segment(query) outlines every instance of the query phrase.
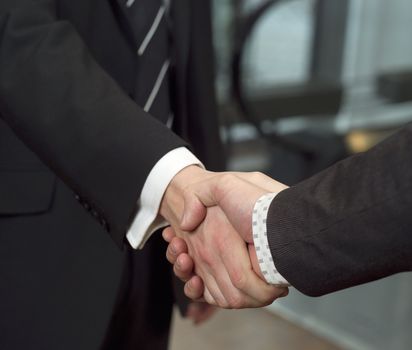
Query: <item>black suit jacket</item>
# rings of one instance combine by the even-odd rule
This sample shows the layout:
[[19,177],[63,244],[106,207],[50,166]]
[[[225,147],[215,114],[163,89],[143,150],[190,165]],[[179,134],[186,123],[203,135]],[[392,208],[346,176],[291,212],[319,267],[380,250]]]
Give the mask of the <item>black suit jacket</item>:
[[267,221],[269,244],[276,267],[285,278],[300,291],[311,296],[318,296],[352,286],[371,281],[400,272],[412,270],[412,167],[411,159],[412,141],[412,126],[410,125],[367,152],[350,157],[305,181],[280,193],[271,204]]
[[[130,97],[135,94],[136,70],[135,61],[136,47],[122,15],[122,9],[116,1],[103,1],[3,0],[0,6],[1,47],[0,66],[0,97],[3,119],[30,149],[78,194],[81,200],[94,208],[96,215],[115,240],[121,243],[135,209],[135,204],[145,180],[152,167],[167,152],[186,143],[138,107]],[[177,114],[177,130],[187,141],[191,141],[199,156],[206,161],[214,159],[210,148],[219,146],[213,96],[209,13],[208,2],[198,3],[178,0],[173,2],[177,67],[175,71],[175,110]]]
[[[173,110],[176,117],[175,130],[179,137],[141,109],[134,101],[137,75],[136,56],[137,45],[122,7],[123,2],[114,0],[1,0],[0,5],[0,328],[0,349],[18,349],[37,344],[39,348],[93,349],[99,347],[110,319],[124,264],[125,254],[115,247],[111,239],[121,247],[129,224],[136,211],[136,203],[146,178],[154,164],[171,149],[190,143],[195,153],[212,169],[222,166],[213,88],[213,71],[209,1],[173,0],[172,5],[174,59],[176,63],[173,73]],[[168,328],[171,303],[169,272],[164,261],[164,246],[154,238],[143,251],[134,253],[130,273],[140,278],[122,289],[130,291],[124,298],[127,308],[134,311],[133,335],[142,348],[156,349],[156,339],[161,339]],[[25,329],[25,337],[20,336],[20,329]]]

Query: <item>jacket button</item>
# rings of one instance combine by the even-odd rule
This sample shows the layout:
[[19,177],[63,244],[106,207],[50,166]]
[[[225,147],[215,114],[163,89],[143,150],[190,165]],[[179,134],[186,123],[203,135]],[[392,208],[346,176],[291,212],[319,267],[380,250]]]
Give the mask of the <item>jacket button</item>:
[[94,216],[92,217],[99,218],[99,214],[94,208],[91,212],[91,214]]
[[74,197],[77,201],[80,201],[81,199],[81,197],[77,194],[75,194]]
[[84,209],[87,211],[91,210],[90,209],[90,205],[88,203],[84,202],[83,205]]

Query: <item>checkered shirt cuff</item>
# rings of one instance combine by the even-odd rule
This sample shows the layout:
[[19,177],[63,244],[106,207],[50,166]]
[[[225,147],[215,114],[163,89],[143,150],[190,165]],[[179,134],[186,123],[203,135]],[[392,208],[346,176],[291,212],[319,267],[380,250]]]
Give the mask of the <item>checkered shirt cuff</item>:
[[288,281],[278,272],[274,263],[269,246],[267,234],[267,226],[266,224],[268,211],[271,203],[277,194],[278,193],[268,193],[259,198],[255,204],[252,219],[252,224],[253,238],[257,256],[260,269],[266,280],[269,284],[276,285],[283,285],[281,286],[289,285]]

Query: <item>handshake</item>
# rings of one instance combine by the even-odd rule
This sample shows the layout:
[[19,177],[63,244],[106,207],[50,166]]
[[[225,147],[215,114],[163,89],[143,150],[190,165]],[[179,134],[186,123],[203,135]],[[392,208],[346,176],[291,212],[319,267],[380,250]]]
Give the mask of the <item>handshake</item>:
[[[185,293],[190,299],[203,300],[210,304],[225,308],[261,307],[272,303],[275,299],[288,295],[288,290],[284,284],[272,285],[267,282],[267,276],[263,274],[259,265],[262,261],[255,248],[252,225],[255,204],[264,194],[272,193],[277,194],[288,187],[260,173],[239,173],[235,172],[219,173],[210,172],[195,166],[189,166],[177,174],[168,186],[161,204],[160,213],[171,226],[164,230],[163,237],[169,244],[166,255],[169,262],[173,264],[175,275],[185,282]],[[262,219],[263,224],[267,221]]]

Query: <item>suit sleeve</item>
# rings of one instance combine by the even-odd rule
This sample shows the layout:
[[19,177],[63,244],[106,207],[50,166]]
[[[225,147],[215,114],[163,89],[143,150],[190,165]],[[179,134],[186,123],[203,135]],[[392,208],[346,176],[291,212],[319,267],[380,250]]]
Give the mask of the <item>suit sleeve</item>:
[[74,28],[68,21],[57,20],[55,2],[50,0],[2,0],[0,6],[0,114],[18,136],[30,148],[77,194],[81,201],[89,205],[116,242],[121,245],[133,214],[136,209],[136,203],[145,180],[154,164],[170,150],[185,145],[183,141],[138,107],[117,84],[94,60]]
[[399,272],[412,271],[412,126],[410,125],[367,152],[353,156],[295,186],[280,193],[270,205],[267,223],[269,245],[277,269],[292,285],[305,294],[312,296],[318,296],[388,276]]

